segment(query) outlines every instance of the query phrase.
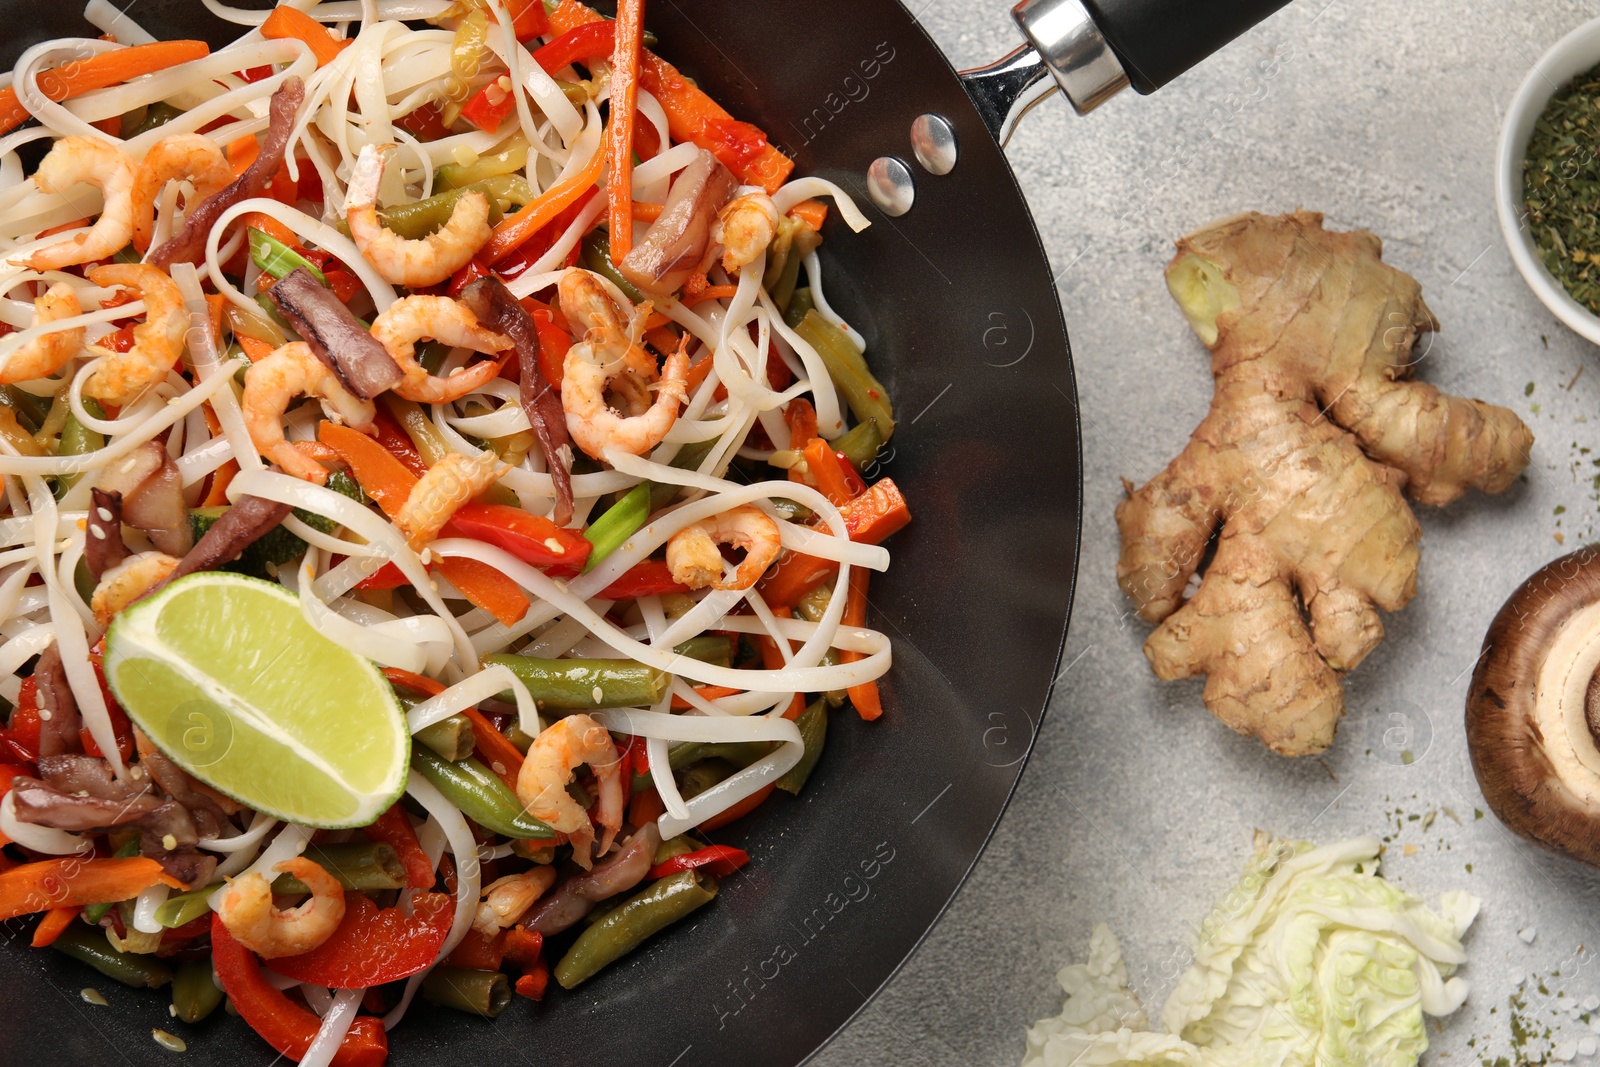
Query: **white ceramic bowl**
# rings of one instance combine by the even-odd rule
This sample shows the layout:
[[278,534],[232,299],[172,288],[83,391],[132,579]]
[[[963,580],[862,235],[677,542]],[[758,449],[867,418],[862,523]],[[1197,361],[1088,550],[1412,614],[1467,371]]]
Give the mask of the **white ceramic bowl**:
[[1600,318],[1570,297],[1541,263],[1525,221],[1522,166],[1525,150],[1535,124],[1549,98],[1574,77],[1600,64],[1600,18],[1583,24],[1565,36],[1539,59],[1518,89],[1505,115],[1498,143],[1496,163],[1496,202],[1502,233],[1518,271],[1545,306],[1567,326],[1593,343],[1600,344]]

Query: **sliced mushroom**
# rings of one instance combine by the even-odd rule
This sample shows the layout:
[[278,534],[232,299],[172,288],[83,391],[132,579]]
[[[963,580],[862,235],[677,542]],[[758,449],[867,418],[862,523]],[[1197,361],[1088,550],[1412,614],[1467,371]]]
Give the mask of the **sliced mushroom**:
[[655,296],[666,296],[679,289],[705,261],[717,215],[738,188],[737,178],[709,152],[702,149],[674,180],[660,214],[641,241],[630,250],[619,266],[620,273],[638,289]]
[[1466,703],[1466,730],[1473,767],[1489,806],[1504,823],[1523,837],[1594,866],[1600,866],[1600,547],[1591,546],[1552,562],[1529,578],[1502,606],[1485,637],[1483,654],[1475,670]]
[[305,267],[297,267],[268,290],[269,297],[321,361],[330,367],[349,390],[363,400],[369,400],[401,383],[405,376],[394,358],[333,292],[318,282]]
[[97,490],[120,495],[120,516],[122,521],[147,533],[156,548],[170,555],[181,557],[193,546],[193,533],[183,495],[180,474],[165,445],[153,439],[144,443],[121,459],[108,465],[96,485]]

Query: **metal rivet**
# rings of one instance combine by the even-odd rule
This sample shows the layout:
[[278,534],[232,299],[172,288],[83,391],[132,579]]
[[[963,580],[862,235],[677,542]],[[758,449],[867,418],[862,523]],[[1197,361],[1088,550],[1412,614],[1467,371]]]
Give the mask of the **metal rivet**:
[[877,158],[869,167],[867,174],[868,191],[872,200],[885,214],[896,217],[905,214],[913,206],[915,191],[913,180],[908,168],[898,159],[886,156]]
[[954,131],[946,119],[939,115],[928,113],[920,116],[913,121],[911,128],[911,141],[916,159],[923,168],[933,175],[940,176],[950,173],[956,164],[958,152]]

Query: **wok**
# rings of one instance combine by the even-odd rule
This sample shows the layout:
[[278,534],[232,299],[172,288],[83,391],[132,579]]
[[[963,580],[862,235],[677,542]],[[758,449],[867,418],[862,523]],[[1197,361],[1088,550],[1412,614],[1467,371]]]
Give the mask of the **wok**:
[[[972,867],[1018,780],[1055,679],[1073,590],[1080,522],[1079,428],[1069,347],[1050,270],[1026,206],[998,146],[1022,112],[1059,84],[1083,111],[1125,84],[1150,92],[1286,0],[1085,0],[1103,34],[1076,0],[1036,0],[1016,12],[1034,46],[960,78],[906,10],[893,0],[752,6],[733,0],[655,0],[647,18],[660,47],[738,117],[757,123],[798,162],[796,173],[827,176],[855,194],[875,224],[857,236],[830,220],[823,251],[830,301],[866,337],[869,357],[895,401],[900,427],[879,466],[903,488],[917,520],[893,541],[893,568],[873,582],[873,623],[893,637],[895,659],[878,723],[836,715],[825,755],[801,798],[773,801],[720,837],[746,847],[753,859],[709,907],[573,992],[517,1003],[492,1024],[419,1003],[390,1037],[394,1063],[545,1061],[654,1064],[797,1064],[855,1014],[919,943]],[[128,991],[55,953],[27,948],[29,921],[11,922],[0,972],[0,1061],[171,1063],[148,1035],[154,1026],[182,1033],[201,1062],[269,1062],[273,1054],[243,1024],[220,1013],[196,1028],[172,1021],[165,993]],[[8,69],[23,49],[51,37],[98,35],[80,20],[78,1],[0,0],[0,67]],[[195,0],[139,0],[129,13],[159,38],[203,37],[220,46],[241,31],[216,20]],[[914,160],[912,121],[927,113],[948,123],[918,126],[922,154],[939,171],[954,137],[955,167],[940,176]],[[89,1007],[78,995],[85,985],[103,989],[111,1006]]]

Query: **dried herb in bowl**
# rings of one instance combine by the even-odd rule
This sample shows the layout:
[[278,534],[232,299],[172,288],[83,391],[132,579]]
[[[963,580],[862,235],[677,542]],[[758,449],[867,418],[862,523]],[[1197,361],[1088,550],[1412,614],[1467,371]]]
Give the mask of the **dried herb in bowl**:
[[1525,152],[1523,194],[1530,232],[1544,266],[1575,300],[1600,316],[1600,65],[1574,78],[1550,98],[1537,121]]

